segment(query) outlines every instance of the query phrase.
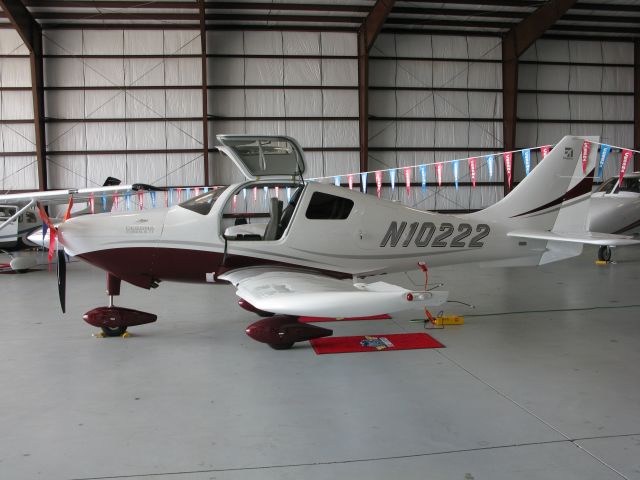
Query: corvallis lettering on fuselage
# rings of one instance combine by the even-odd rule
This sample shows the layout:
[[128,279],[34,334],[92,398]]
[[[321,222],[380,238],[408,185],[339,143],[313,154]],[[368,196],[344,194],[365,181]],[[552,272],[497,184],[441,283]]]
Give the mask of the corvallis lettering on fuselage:
[[466,247],[473,248],[481,248],[485,244],[481,240],[490,234],[490,227],[486,224],[478,224],[475,229],[469,223],[461,223],[456,227],[452,223],[444,222],[437,225],[432,222],[413,222],[409,224],[405,221],[400,222],[392,221],[380,244],[380,248],[388,246],[395,247],[399,246],[408,247],[413,243],[416,247],[443,247],[462,248]]

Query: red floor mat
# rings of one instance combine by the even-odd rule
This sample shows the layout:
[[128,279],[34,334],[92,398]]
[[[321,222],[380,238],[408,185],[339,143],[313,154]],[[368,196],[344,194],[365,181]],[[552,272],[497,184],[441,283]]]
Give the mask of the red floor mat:
[[386,313],[381,315],[377,315],[361,317],[334,318],[332,317],[306,317],[308,316],[299,317],[298,321],[305,323],[335,322],[336,321],[351,321],[368,320],[372,320],[391,319],[392,317]]
[[425,333],[411,333],[407,334],[397,334],[379,335],[336,337],[328,337],[316,339],[310,341],[314,349],[317,354],[325,354],[396,350],[422,349],[437,348],[443,348],[444,345]]

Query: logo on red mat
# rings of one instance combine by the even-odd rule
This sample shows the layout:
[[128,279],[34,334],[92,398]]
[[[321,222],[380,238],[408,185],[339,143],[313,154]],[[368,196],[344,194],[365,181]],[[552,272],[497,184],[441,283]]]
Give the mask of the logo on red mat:
[[383,349],[394,347],[393,343],[385,337],[365,336],[365,338],[360,341],[360,345],[364,347],[376,348],[378,350],[385,350]]

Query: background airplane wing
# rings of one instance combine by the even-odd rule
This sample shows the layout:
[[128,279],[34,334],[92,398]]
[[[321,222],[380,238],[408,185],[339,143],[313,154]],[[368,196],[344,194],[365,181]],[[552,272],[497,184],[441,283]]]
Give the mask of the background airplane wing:
[[384,282],[377,282],[368,284],[360,283],[355,284],[348,280],[340,280],[324,275],[299,269],[268,267],[250,267],[230,271],[218,277],[233,284],[237,289],[236,294],[258,309],[269,312],[289,315],[338,318],[345,317],[368,316],[402,311],[427,306],[437,306],[447,302],[448,292],[438,291],[413,291]]
[[39,191],[0,195],[0,203],[5,204],[22,203],[26,203],[32,200],[38,201],[42,204],[60,204],[68,202],[70,196],[72,196],[76,202],[88,201],[92,194],[98,196],[104,193],[111,195],[137,189],[145,189],[138,185],[119,185],[117,186],[107,186],[91,188]]
[[571,233],[544,231],[523,230],[509,232],[507,235],[513,237],[552,241],[578,243],[605,246],[618,246],[640,244],[640,239],[631,236],[611,234],[587,232],[583,233]]

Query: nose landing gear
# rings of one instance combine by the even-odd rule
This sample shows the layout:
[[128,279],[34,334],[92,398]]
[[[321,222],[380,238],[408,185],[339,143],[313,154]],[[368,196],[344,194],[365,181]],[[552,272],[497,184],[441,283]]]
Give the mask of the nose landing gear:
[[107,273],[107,293],[109,296],[109,307],[98,307],[91,310],[83,315],[83,319],[91,325],[102,329],[104,335],[110,337],[120,336],[124,334],[129,326],[140,325],[155,322],[158,317],[153,314],[132,309],[114,306],[113,301],[113,297],[120,294],[121,279]]

